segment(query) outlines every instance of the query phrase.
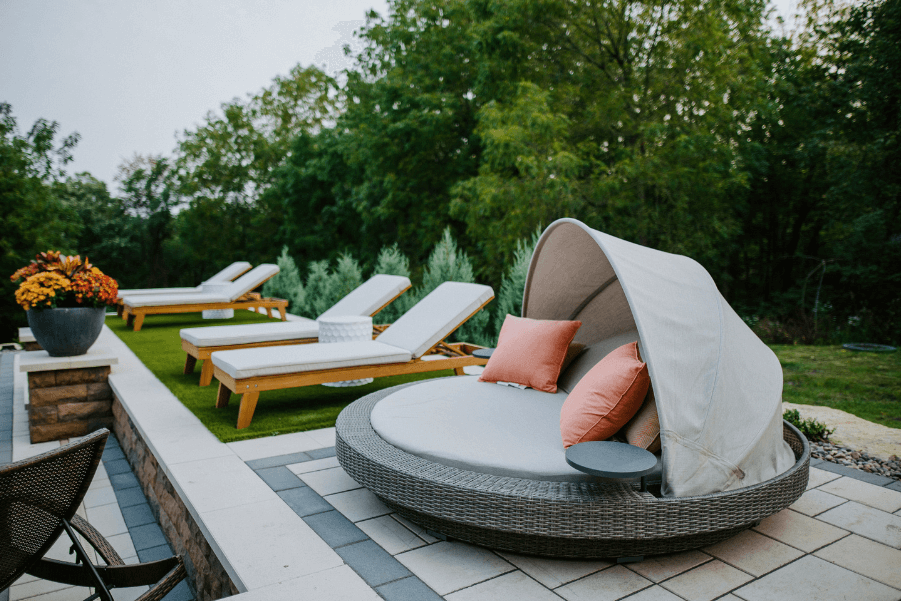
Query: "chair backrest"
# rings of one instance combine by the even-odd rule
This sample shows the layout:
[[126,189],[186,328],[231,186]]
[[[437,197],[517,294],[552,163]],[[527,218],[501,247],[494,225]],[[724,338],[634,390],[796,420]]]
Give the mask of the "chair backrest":
[[237,279],[233,282],[225,289],[224,294],[230,301],[234,301],[253,290],[272,277],[279,273],[280,270],[278,266],[273,264],[261,264],[254,268]]
[[349,316],[372,316],[412,286],[409,278],[401,276],[382,274],[377,274],[356,288],[323,313],[318,317]]
[[63,531],[62,520],[71,520],[87,491],[101,457],[109,431],[101,429],[76,442],[40,455],[3,466],[0,470],[0,591],[9,587],[34,563],[41,559]]
[[468,283],[452,282],[444,282],[415,305],[377,337],[377,341],[407,350],[417,359],[452,333],[484,305],[495,297],[491,286]]
[[244,261],[239,261],[233,263],[212,276],[202,283],[230,282],[251,268],[251,263]]

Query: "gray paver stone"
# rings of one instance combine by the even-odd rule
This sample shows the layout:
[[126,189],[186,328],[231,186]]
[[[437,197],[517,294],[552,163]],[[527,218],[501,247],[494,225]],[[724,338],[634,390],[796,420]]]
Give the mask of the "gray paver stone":
[[336,452],[335,447],[327,447],[329,448],[324,448],[307,451],[305,452],[313,459],[321,459],[336,456]]
[[335,548],[362,541],[369,540],[366,534],[357,527],[339,512],[334,510],[309,516],[302,518],[330,547]]
[[278,496],[300,517],[304,517],[328,511],[333,511],[333,507],[314,491],[307,487],[301,487],[278,492]]
[[152,523],[156,521],[148,504],[143,502],[142,504],[121,508],[123,517],[129,529]]
[[295,453],[247,461],[246,463],[251,469],[256,470],[273,467],[283,466],[291,464],[305,462],[311,460],[311,456],[304,452]]
[[279,491],[302,487],[306,485],[292,472],[283,466],[278,466],[255,470],[257,475],[268,485],[275,491]]
[[378,586],[411,575],[409,571],[393,557],[371,540],[366,540],[362,542],[335,549],[340,557],[371,586]]
[[131,536],[135,547],[138,551],[162,545],[167,544],[165,537],[160,527],[156,523],[153,523],[133,528],[129,530]]

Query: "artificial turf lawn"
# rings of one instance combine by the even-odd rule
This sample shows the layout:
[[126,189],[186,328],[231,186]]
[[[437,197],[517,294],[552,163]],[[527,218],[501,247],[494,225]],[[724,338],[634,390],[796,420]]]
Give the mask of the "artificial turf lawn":
[[114,316],[107,317],[106,323],[154,374],[220,441],[227,442],[334,426],[337,416],[344,407],[355,400],[377,390],[413,381],[454,375],[452,370],[413,375],[379,378],[369,385],[345,388],[331,388],[320,385],[261,393],[251,425],[241,430],[236,429],[240,397],[234,394],[228,408],[216,409],[217,381],[206,387],[199,387],[200,362],[192,375],[183,374],[186,353],[181,348],[180,330],[186,327],[239,324],[271,321],[266,317],[245,310],[235,311],[235,318],[226,320],[203,320],[199,314],[155,315],[147,317],[140,332],[134,332],[127,328],[125,320]]
[[784,377],[783,400],[792,403],[832,407],[889,427],[901,428],[901,351],[886,353],[861,352],[845,350],[840,346],[805,346],[773,345],[773,349],[782,364]]

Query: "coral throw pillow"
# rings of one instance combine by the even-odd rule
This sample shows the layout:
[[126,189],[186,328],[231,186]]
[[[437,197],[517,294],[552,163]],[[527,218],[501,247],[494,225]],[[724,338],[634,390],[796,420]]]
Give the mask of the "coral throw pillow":
[[647,393],[650,381],[646,364],[641,361],[638,355],[637,343],[633,342],[620,347],[608,354],[583,377],[568,396],[562,407],[560,425],[564,448],[583,442],[605,440],[611,437],[625,425],[641,407]]
[[535,320],[507,315],[499,335],[498,345],[478,380],[486,382],[508,382],[531,387],[537,390],[553,393],[557,391],[556,383],[571,343],[582,322],[578,321],[563,321]]

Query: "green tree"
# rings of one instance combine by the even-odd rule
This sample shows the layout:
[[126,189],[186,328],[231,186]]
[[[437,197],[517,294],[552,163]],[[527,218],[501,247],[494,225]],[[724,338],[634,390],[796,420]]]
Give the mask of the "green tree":
[[54,184],[65,176],[64,166],[71,160],[71,152],[79,138],[75,133],[56,143],[59,123],[39,119],[25,135],[20,134],[10,104],[0,102],[0,229],[4,233],[0,238],[0,273],[3,277],[0,287],[0,339],[9,340],[16,336],[16,327],[25,326],[25,313],[14,303],[15,286],[8,278],[17,269],[26,265],[36,253],[51,249],[71,253],[77,251],[76,242],[80,226],[78,216],[54,193]]
[[135,271],[135,266],[141,264],[140,218],[129,214],[121,200],[111,196],[105,183],[84,172],[55,183],[54,190],[60,200],[77,214],[80,226],[74,245],[82,256],[89,257],[92,263],[116,280],[122,288],[134,288],[142,284]]
[[144,156],[137,155],[120,166],[117,179],[120,183],[120,198],[126,210],[141,219],[141,255],[145,259],[132,267],[143,276],[144,285],[150,287],[163,287],[178,282],[178,272],[172,268],[173,261],[167,260],[166,245],[173,238],[174,230],[173,211],[180,202],[169,160],[161,156]]

